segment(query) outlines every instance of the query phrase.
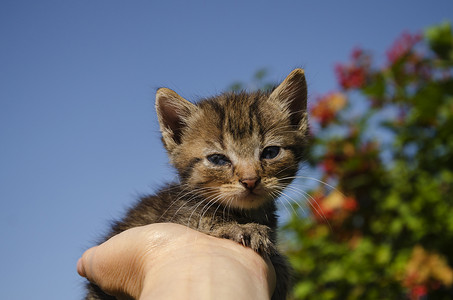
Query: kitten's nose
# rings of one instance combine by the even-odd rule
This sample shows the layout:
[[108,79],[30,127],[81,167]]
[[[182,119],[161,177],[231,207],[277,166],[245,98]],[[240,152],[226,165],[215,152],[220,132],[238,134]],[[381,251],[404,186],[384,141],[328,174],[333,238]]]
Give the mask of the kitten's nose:
[[252,177],[250,178],[246,178],[239,180],[242,185],[251,191],[258,185],[260,181],[260,177]]

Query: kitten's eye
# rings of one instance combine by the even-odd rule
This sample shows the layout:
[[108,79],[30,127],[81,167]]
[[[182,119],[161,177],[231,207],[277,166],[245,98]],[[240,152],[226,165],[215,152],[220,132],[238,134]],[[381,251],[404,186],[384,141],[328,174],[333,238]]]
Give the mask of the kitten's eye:
[[276,146],[271,146],[264,148],[261,155],[261,159],[272,159],[276,157],[280,152],[280,147]]
[[220,166],[224,166],[231,163],[229,159],[224,155],[220,154],[214,154],[207,156],[208,161],[215,165]]

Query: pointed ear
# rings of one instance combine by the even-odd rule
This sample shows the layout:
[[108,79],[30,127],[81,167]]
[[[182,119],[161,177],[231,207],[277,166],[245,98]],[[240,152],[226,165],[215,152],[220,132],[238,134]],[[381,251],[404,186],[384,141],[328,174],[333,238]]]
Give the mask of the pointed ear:
[[290,115],[292,125],[298,126],[300,130],[306,129],[307,124],[307,88],[306,81],[303,69],[295,69],[285,79],[271,94],[269,98],[272,101],[276,101],[281,105],[282,109],[287,111]]
[[160,88],[156,93],[156,110],[165,147],[170,151],[181,142],[181,137],[184,126],[186,125],[187,119],[196,108],[196,106],[180,96],[172,90],[165,88]]

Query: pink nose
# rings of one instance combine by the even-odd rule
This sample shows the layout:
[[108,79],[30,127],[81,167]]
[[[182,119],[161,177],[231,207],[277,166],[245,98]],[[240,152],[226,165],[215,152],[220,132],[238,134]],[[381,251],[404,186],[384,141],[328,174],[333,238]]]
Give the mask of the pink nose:
[[250,190],[252,190],[258,185],[260,181],[260,177],[255,177],[251,178],[246,178],[239,180],[241,184],[245,187]]

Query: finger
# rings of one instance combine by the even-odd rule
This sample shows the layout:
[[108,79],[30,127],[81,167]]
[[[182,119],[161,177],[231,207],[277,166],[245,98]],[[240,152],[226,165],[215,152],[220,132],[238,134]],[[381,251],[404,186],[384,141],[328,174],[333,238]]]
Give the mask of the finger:
[[86,278],[91,281],[94,281],[93,266],[92,266],[94,254],[98,246],[89,249],[84,252],[81,258],[80,257],[77,263],[77,271],[79,275]]
[[86,277],[85,269],[84,268],[82,258],[79,258],[78,262],[77,263],[77,271],[80,276],[85,277]]

